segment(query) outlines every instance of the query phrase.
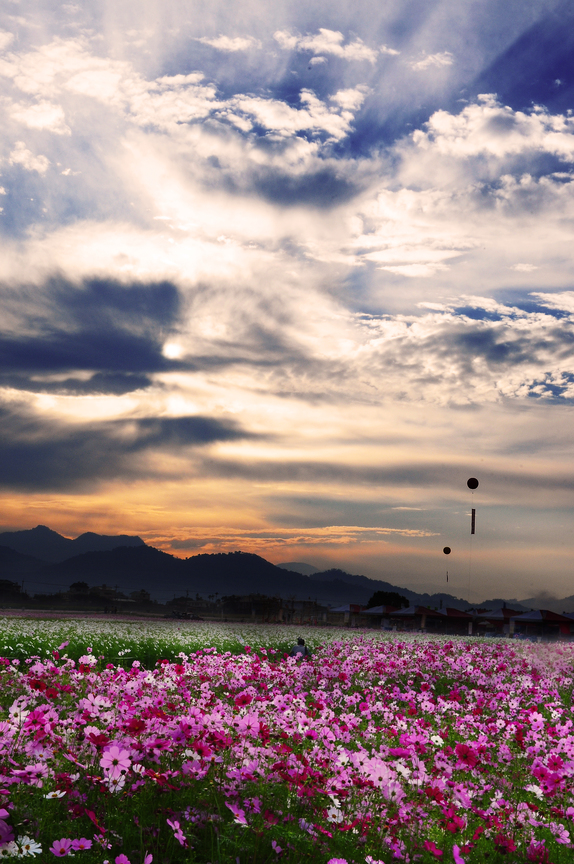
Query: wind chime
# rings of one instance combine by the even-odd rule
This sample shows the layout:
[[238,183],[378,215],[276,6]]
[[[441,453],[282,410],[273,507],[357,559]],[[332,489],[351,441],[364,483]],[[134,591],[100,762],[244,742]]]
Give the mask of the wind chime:
[[[476,509],[471,507],[471,515],[470,534],[475,536],[476,530]],[[467,486],[473,494],[480,484],[477,478],[472,477],[467,480]],[[452,550],[448,545],[443,548],[443,553],[446,555],[450,555]],[[449,582],[448,568],[446,574],[446,582]],[[469,570],[469,580],[470,578],[470,568]]]

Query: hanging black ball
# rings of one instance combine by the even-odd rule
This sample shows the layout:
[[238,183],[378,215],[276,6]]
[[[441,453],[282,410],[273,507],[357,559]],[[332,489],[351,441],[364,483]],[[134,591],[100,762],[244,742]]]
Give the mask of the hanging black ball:
[[447,555],[449,555],[451,552],[451,548],[447,546],[446,545],[443,549],[443,553]]
[[471,478],[467,480],[467,485],[469,489],[474,490],[479,486],[479,481],[475,478]]

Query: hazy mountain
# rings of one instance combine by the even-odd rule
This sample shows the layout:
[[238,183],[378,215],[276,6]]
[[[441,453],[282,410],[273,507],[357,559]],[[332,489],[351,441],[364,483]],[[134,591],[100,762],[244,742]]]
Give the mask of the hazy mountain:
[[574,612],[574,594],[561,599],[543,592],[542,593],[530,598],[525,599],[520,602],[529,609],[545,609],[560,613],[565,612]]
[[110,551],[84,553],[60,562],[48,565],[37,571],[34,579],[27,582],[27,590],[44,593],[66,590],[72,582],[83,581],[92,586],[106,584],[127,593],[141,589],[149,591],[153,598],[162,601],[181,595],[221,596],[233,594],[243,595],[254,593],[298,599],[312,599],[324,604],[336,605],[350,602],[365,604],[376,590],[397,590],[411,601],[429,605],[439,605],[442,598],[445,605],[468,604],[449,595],[421,595],[387,583],[335,569],[309,576],[275,566],[258,555],[240,552],[196,555],[183,560],[143,544],[139,546],[119,547]]
[[316,573],[320,572],[318,568],[310,564],[302,562],[286,562],[275,565],[279,568],[299,573],[303,575],[310,576]]
[[46,593],[67,590],[72,583],[80,581],[86,582],[90,587],[105,585],[126,592],[142,589],[148,590],[157,599],[170,599],[182,579],[184,561],[144,544],[139,546],[119,547],[109,551],[88,552],[45,567],[35,575],[42,587],[38,589],[38,593]]
[[122,535],[100,535],[90,532],[85,533],[74,539],[64,537],[46,526],[38,525],[36,528],[11,532],[0,532],[0,544],[8,547],[22,554],[31,556],[52,563],[61,562],[73,556],[87,552],[111,550],[119,546],[143,546],[145,542],[136,536]]
[[0,546],[0,578],[4,579],[36,572],[45,566],[45,562],[31,556],[24,555],[6,546]]
[[[43,525],[29,530],[0,533],[0,574],[0,578],[25,577],[25,589],[30,593],[53,593],[68,589],[73,582],[84,581],[91,587],[104,584],[127,593],[141,589],[148,590],[153,598],[163,602],[175,596],[213,596],[261,594],[289,599],[312,599],[326,605],[350,603],[366,604],[376,591],[394,591],[403,595],[413,604],[441,608],[451,607],[464,610],[470,608],[470,603],[445,592],[421,593],[388,582],[348,573],[338,568],[322,571],[304,562],[290,562],[274,565],[257,555],[242,552],[195,555],[187,559],[181,559],[146,545],[140,538],[122,535],[104,536],[88,532],[71,541]],[[485,600],[479,606],[495,610],[505,605],[524,611],[531,608],[548,608],[557,611],[574,610],[574,595],[560,600],[541,593],[538,597],[520,601],[499,599]]]

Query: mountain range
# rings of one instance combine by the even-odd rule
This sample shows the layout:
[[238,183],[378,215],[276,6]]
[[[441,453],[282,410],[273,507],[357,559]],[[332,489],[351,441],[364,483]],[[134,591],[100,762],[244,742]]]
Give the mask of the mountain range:
[[[47,594],[65,591],[75,582],[86,582],[90,587],[105,584],[127,594],[142,589],[161,602],[183,595],[208,597],[234,594],[243,595],[255,593],[303,600],[310,598],[324,604],[367,603],[375,591],[396,591],[413,604],[437,607],[467,609],[471,604],[448,593],[420,593],[387,582],[349,573],[337,568],[321,571],[306,562],[291,562],[275,565],[254,554],[242,552],[203,554],[181,559],[147,545],[137,536],[121,535],[109,536],[87,532],[72,540],[44,526],[32,529],[0,533],[0,578],[24,583],[25,592]],[[500,608],[505,604],[517,609],[548,608],[558,611],[574,611],[574,595],[560,600],[546,596],[541,606],[536,597],[525,601],[492,599],[479,604],[491,609]]]
[[0,544],[24,555],[32,556],[45,562],[55,563],[64,561],[74,556],[89,552],[100,551],[110,551],[119,546],[141,546],[145,545],[143,540],[137,536],[121,535],[109,536],[86,532],[74,539],[64,537],[46,526],[39,525],[32,529],[0,533]]

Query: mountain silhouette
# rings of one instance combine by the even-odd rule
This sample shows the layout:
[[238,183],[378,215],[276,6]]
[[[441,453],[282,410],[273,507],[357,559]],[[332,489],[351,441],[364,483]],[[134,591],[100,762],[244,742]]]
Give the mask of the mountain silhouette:
[[121,546],[143,546],[145,542],[136,536],[122,535],[99,535],[91,532],[87,532],[74,539],[64,537],[46,526],[39,525],[32,529],[0,533],[0,544],[10,548],[22,554],[31,556],[52,563],[61,562],[79,554],[94,551],[106,551]]
[[45,562],[31,556],[22,554],[6,546],[0,546],[0,578],[8,579],[37,572],[39,570],[45,566]]
[[[147,545],[139,537],[124,535],[109,536],[86,532],[72,541],[43,525],[33,529],[0,533],[0,579],[25,579],[25,590],[30,594],[50,594],[68,590],[74,582],[85,582],[91,587],[106,585],[128,594],[142,589],[161,602],[183,595],[207,597],[258,594],[298,600],[316,600],[322,604],[336,605],[350,603],[366,604],[376,591],[393,591],[402,594],[413,604],[434,607],[467,609],[472,604],[446,593],[421,593],[384,581],[346,572],[338,568],[321,571],[302,562],[290,562],[298,571],[286,569],[288,564],[275,565],[255,554],[243,552],[200,554],[182,559]],[[514,608],[522,608],[518,601],[484,600],[481,606],[498,609],[506,602]],[[565,609],[573,607],[574,596],[553,602]],[[308,575],[300,569],[313,571]]]

